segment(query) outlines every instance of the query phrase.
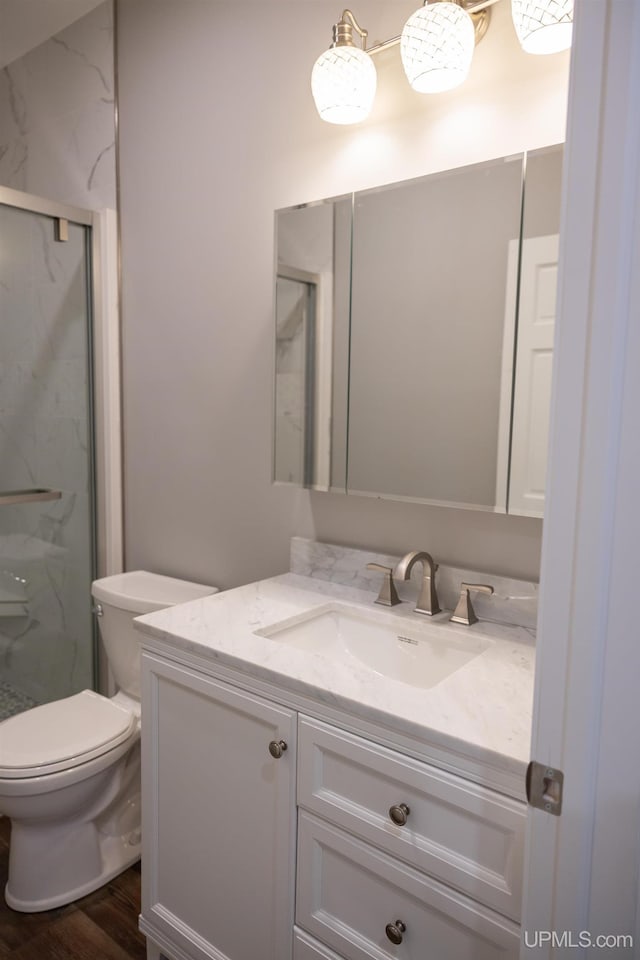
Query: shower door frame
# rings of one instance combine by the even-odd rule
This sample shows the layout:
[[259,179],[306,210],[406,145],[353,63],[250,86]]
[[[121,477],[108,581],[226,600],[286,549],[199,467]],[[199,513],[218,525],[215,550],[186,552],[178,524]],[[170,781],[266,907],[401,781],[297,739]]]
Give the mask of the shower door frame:
[[[96,575],[100,577],[123,572],[123,495],[121,405],[121,342],[119,300],[119,245],[117,212],[109,208],[93,211],[54,201],[0,185],[0,204],[30,212],[91,227],[91,260],[89,266],[89,292],[91,308],[89,339],[91,355],[90,385],[90,407],[92,414],[93,453],[92,474],[94,481],[94,552]],[[94,672],[100,692],[110,692],[109,672],[101,650],[96,655]]]

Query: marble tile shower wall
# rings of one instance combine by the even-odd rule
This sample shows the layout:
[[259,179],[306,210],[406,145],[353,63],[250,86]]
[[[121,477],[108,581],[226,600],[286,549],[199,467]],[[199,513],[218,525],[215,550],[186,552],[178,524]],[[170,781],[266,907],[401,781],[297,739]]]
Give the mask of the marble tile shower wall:
[[[3,490],[43,484],[64,491],[61,501],[2,509],[0,520],[0,680],[37,701],[55,699],[92,684],[90,597],[91,563],[89,531],[90,515],[87,398],[87,337],[85,279],[78,232],[65,244],[52,243],[51,222],[2,207],[2,246],[7,253],[0,263],[0,484]],[[0,184],[60,202],[92,209],[116,206],[112,2],[106,3],[0,71]]]
[[114,71],[113,66],[113,18],[111,1],[106,1],[81,19],[0,71],[0,184],[50,199],[91,209],[116,208]]

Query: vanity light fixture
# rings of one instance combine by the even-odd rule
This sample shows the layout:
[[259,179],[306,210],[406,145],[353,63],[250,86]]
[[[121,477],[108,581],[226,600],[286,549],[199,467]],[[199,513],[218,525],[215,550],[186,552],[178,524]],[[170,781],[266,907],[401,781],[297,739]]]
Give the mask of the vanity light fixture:
[[[425,0],[424,4],[407,21],[401,34],[367,48],[368,32],[359,25],[353,13],[345,8],[340,19],[333,27],[333,41],[330,48],[318,58],[313,68],[311,82],[313,96],[320,117],[330,123],[351,124],[365,119],[370,112],[376,92],[376,72],[372,56],[399,43],[404,71],[412,88],[421,93],[436,93],[449,90],[464,82],[468,74],[475,46],[484,36],[489,26],[491,6],[499,0]],[[570,47],[574,0],[512,0],[512,15],[517,34],[524,51],[532,53],[553,53]],[[352,38],[354,29],[359,36],[361,45],[357,46]]]
[[400,43],[401,57],[405,73],[412,88],[421,93],[437,93],[452,89],[465,81],[469,71],[476,41],[474,24],[471,15],[459,3],[448,0],[440,0],[435,3],[428,3],[417,10],[406,23],[402,31]]
[[[321,118],[334,124],[351,124],[365,119],[371,109],[375,95],[377,82],[376,70],[369,52],[365,51],[367,32],[360,27],[351,11],[346,9],[341,18],[333,27],[333,42],[330,48],[318,58],[313,68],[311,79],[312,93]],[[353,40],[353,28],[360,35],[362,48],[357,47]]]
[[526,52],[534,54],[547,54],[559,52],[570,47],[572,36],[574,0],[512,0],[512,15],[515,29],[522,47]]

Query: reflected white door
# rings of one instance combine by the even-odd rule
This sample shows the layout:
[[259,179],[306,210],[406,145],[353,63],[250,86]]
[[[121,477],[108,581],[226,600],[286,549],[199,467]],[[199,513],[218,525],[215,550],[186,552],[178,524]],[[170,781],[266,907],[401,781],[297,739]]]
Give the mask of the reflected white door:
[[558,234],[525,239],[522,246],[515,378],[509,492],[509,513],[543,516],[547,465],[554,332],[555,328],[558,258]]

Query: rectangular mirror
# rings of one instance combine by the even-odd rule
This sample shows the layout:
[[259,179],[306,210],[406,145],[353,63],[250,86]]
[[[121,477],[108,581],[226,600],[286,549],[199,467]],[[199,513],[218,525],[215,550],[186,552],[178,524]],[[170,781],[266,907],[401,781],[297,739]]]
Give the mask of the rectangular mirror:
[[343,492],[345,475],[349,337],[349,317],[352,197],[348,196],[329,199],[281,211],[276,214],[275,314],[276,320],[274,465],[273,480],[326,491],[335,487]]
[[354,195],[348,469],[348,492],[506,511],[505,487],[497,481],[500,415],[500,379],[510,243],[517,245],[520,231],[523,157],[519,155]]
[[317,489],[542,517],[548,431],[561,182],[562,146],[557,146],[276,212],[276,342],[274,480]]

